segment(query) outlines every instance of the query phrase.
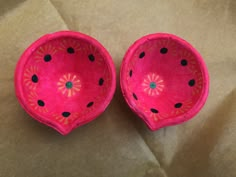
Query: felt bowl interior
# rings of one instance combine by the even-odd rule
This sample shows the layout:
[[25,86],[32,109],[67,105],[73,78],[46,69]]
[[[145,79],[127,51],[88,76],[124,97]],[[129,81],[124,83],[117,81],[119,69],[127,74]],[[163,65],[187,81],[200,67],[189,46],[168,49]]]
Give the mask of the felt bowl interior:
[[69,31],[63,31],[44,36],[31,45],[24,53],[21,57],[18,63],[15,74],[15,80],[16,94],[21,104],[30,115],[39,121],[54,128],[62,134],[66,134],[76,127],[91,121],[104,111],[111,100],[115,90],[115,68],[110,56],[103,46],[94,39],[86,35],[80,33]]
[[128,50],[122,63],[121,74],[121,86],[123,94],[128,104],[132,109],[136,113],[145,121],[151,130],[156,130],[162,127],[183,122],[191,118],[199,112],[206,100],[208,93],[209,82],[207,69],[203,60],[199,53],[188,43],[175,35],[162,33],[157,33],[146,36],[136,41]]

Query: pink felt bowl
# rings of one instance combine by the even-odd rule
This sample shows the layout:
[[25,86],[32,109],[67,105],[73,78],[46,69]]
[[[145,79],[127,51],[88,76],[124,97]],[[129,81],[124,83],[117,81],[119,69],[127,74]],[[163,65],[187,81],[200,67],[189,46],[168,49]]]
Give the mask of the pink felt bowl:
[[27,48],[20,58],[15,71],[15,87],[16,95],[20,103],[27,113],[40,122],[49,126],[55,129],[63,135],[67,134],[73,129],[89,122],[94,119],[104,111],[110,102],[114,94],[116,81],[115,80],[115,68],[111,57],[104,47],[96,40],[86,35],[77,32],[67,31],[63,31],[43,36]]
[[120,75],[121,88],[126,101],[130,107],[148,126],[153,131],[166,126],[178,124],[193,118],[202,108],[208,96],[209,84],[209,78],[206,66],[200,54],[186,41],[172,34],[157,33],[155,34],[147,35],[136,41],[128,50],[123,60]]

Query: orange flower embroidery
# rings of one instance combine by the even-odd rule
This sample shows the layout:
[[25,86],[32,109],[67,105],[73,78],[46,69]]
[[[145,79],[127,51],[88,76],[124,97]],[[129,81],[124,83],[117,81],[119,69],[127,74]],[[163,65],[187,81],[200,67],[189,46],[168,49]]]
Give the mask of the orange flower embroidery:
[[48,62],[52,60],[52,56],[57,52],[57,49],[52,45],[51,44],[47,44],[47,45],[40,47],[37,49],[35,58],[36,62],[40,62],[43,61]]
[[156,73],[152,73],[147,75],[146,76],[142,84],[144,92],[151,96],[155,96],[160,94],[163,91],[164,87],[164,82],[159,75],[155,74]]
[[55,114],[53,115],[54,119],[61,123],[61,124],[66,125],[73,123],[73,121],[79,117],[79,114],[77,113],[63,112],[60,114]]
[[36,111],[43,113],[47,113],[48,111],[48,110],[45,106],[45,102],[43,100],[39,99],[38,95],[34,92],[30,92],[28,97],[29,105]]
[[67,51],[68,54],[72,54],[77,52],[81,50],[80,44],[78,40],[72,39],[64,39],[60,44],[59,50],[63,51]]
[[36,66],[32,66],[28,68],[27,68],[24,73],[24,79],[23,81],[27,88],[28,87],[30,89],[35,90],[38,82],[38,68]]
[[80,91],[81,87],[81,81],[77,78],[79,77],[70,73],[64,75],[60,78],[58,83],[57,84],[58,86],[58,90],[62,92],[60,93],[67,95],[69,97],[73,96],[78,92]]

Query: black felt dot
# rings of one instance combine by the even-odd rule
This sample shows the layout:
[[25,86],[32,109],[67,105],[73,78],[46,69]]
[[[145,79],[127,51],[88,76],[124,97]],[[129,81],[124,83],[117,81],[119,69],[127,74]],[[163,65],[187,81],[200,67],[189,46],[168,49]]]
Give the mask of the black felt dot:
[[164,47],[165,48],[161,48],[160,51],[161,54],[166,54],[168,51],[168,49]]
[[68,117],[72,114],[69,112],[63,112],[62,115],[64,117]]
[[139,58],[143,58],[145,56],[145,52],[141,52],[143,53],[140,53]]
[[133,71],[131,69],[129,72],[129,76],[132,77]]
[[181,61],[181,65],[184,66],[186,66],[188,63],[186,59],[182,59]]
[[188,84],[190,85],[188,86],[192,86],[191,87],[195,85],[195,80],[193,79],[191,80],[190,80]]
[[44,101],[40,100],[37,101],[37,102],[39,106],[43,107],[45,105]]
[[102,86],[104,82],[104,80],[105,79],[101,78],[99,80],[99,85]]
[[175,106],[175,108],[179,108],[182,107],[182,103],[176,103]]
[[138,100],[137,96],[134,92],[133,95],[133,96],[135,100]]
[[152,113],[158,113],[158,110],[153,108],[150,109]]
[[52,58],[50,54],[48,54],[44,56],[44,61],[47,62],[51,61]]
[[95,60],[95,58],[93,54],[89,54],[91,55],[88,55],[89,60],[92,62],[96,61]]
[[37,83],[38,82],[38,78],[36,74],[34,74],[31,79],[33,81],[31,82]]
[[72,47],[68,47],[70,48],[67,48],[67,52],[70,54],[71,54],[75,53],[74,49]]
[[87,107],[91,107],[94,103],[95,102],[89,102],[87,105]]

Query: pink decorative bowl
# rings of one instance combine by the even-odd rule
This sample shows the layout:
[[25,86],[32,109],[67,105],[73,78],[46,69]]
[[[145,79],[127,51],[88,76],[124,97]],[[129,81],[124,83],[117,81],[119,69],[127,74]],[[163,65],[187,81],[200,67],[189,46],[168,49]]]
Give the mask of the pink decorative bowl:
[[104,111],[112,99],[115,89],[116,82],[115,75],[115,68],[111,57],[104,47],[96,40],[84,34],[70,31],[62,31],[43,36],[27,48],[20,58],[15,71],[15,87],[16,95],[20,103],[27,113],[40,122],[49,126],[55,129],[63,135],[67,134],[73,129],[89,122],[94,119]]
[[147,35],[136,41],[128,50],[123,60],[120,75],[121,88],[126,101],[130,107],[148,126],[152,130],[156,130],[163,127],[181,123],[190,119],[198,113],[203,106],[208,96],[209,84],[209,78],[206,66],[200,54],[186,41],[172,34],[158,33],[155,34]]

